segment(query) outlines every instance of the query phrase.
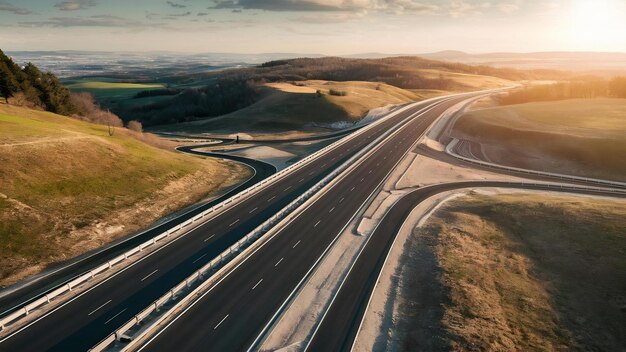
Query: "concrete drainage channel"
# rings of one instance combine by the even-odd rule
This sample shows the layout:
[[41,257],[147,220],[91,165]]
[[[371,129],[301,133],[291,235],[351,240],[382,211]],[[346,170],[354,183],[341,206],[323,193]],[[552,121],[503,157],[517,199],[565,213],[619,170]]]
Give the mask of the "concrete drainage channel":
[[[323,179],[276,214],[210,262],[198,270],[154,302],[94,347],[89,351],[128,351],[138,347],[137,343],[184,306],[190,303],[208,288],[215,284],[234,268],[242,262],[252,253],[272,238],[275,233],[274,229],[292,218],[294,211],[307,203],[323,188],[329,185],[342,174],[378,146],[378,142],[388,137],[425,109],[423,109],[398,123],[393,129],[386,132]],[[389,115],[385,120],[416,105],[412,104]],[[336,143],[348,141],[346,139],[334,143],[328,146],[334,148]],[[362,132],[358,131],[352,138]],[[375,124],[384,121],[379,119]]]
[[[142,255],[148,250],[156,249],[157,244],[166,244],[169,240],[187,234],[189,230],[246,198],[266,187],[272,183],[313,160],[318,158],[340,145],[344,144],[368,130],[394,116],[424,102],[411,104],[397,110],[385,117],[327,146],[295,163],[260,182],[182,223],[162,233],[109,261],[42,295],[38,298],[0,319],[0,332],[5,333],[13,328],[19,326],[28,321],[30,317],[35,316],[35,312],[50,308],[61,303],[74,291],[85,289],[86,284],[94,284],[105,278],[113,270],[120,270]],[[250,234],[230,247],[230,248],[209,264],[217,265],[226,259],[226,252],[240,249],[243,242],[248,243],[251,239]],[[188,277],[186,286],[198,278],[192,280]],[[277,221],[276,215],[271,220]]]

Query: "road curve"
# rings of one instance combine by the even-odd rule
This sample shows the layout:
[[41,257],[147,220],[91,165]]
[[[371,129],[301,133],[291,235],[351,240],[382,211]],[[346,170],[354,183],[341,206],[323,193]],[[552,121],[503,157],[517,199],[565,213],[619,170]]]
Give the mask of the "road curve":
[[372,234],[340,289],[305,351],[350,351],[364,315],[370,298],[389,251],[399,230],[413,209],[420,203],[430,197],[443,192],[465,188],[480,187],[498,187],[531,190],[553,191],[626,198],[626,193],[616,194],[616,193],[575,186],[564,187],[558,184],[534,184],[515,182],[483,181],[464,181],[423,187],[409,193],[395,203]]
[[6,288],[0,291],[0,316],[8,314],[27,303],[38,298],[43,294],[70,281],[96,267],[116,257],[132,248],[184,222],[211,207],[250,187],[275,173],[276,169],[273,165],[253,159],[216,153],[198,151],[194,149],[215,144],[187,146],[176,148],[180,151],[191,154],[233,160],[247,165],[254,169],[254,176],[229,190],[224,194],[215,199],[201,205],[190,208],[173,215],[167,216],[158,223],[146,230],[123,237],[105,246],[89,252],[65,262],[54,265],[43,272],[28,280]]
[[[166,292],[292,201],[360,150],[400,122],[424,108],[442,104],[439,110],[449,107],[448,97],[419,104],[367,130],[349,142],[308,163],[221,213],[184,235],[122,270],[111,277],[79,295],[0,341],[0,351],[77,351],[89,349]],[[405,135],[405,141],[397,144],[396,149],[402,147],[405,151],[409,145]],[[377,174],[386,168],[376,168]],[[397,143],[388,143],[392,148]],[[368,177],[368,187],[372,186]],[[232,292],[226,295],[233,298]],[[254,273],[256,268],[249,272]]]

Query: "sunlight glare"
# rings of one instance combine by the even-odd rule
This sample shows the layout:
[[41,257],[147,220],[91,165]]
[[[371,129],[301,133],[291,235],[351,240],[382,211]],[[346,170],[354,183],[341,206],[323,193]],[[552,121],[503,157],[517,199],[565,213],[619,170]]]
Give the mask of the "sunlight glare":
[[623,35],[618,29],[618,24],[617,5],[614,0],[575,0],[571,2],[571,12],[569,18],[570,36],[571,41],[581,46],[589,48],[599,47],[617,40]]

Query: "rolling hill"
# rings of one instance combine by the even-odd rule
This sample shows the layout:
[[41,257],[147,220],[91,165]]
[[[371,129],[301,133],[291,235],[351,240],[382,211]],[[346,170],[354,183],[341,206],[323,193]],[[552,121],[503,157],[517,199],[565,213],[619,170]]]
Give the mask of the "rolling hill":
[[159,218],[237,184],[251,175],[251,171],[242,165],[210,159],[201,159],[154,147],[139,140],[148,138],[123,128],[116,128],[113,136],[109,136],[107,126],[93,124],[46,112],[0,104],[0,233],[0,285],[7,285],[41,270],[50,264],[68,259],[147,226]]

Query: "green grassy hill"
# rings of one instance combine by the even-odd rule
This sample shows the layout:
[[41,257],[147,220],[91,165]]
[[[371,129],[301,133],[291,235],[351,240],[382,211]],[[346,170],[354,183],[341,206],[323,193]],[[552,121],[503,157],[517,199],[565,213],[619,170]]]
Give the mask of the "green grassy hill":
[[0,104],[0,221],[0,284],[7,284],[40,270],[50,263],[65,260],[144,227],[161,217],[247,179],[251,174],[250,170],[238,164],[193,157],[151,146],[132,137],[133,132],[118,128],[113,136],[108,135],[107,127],[79,121],[55,114]]

